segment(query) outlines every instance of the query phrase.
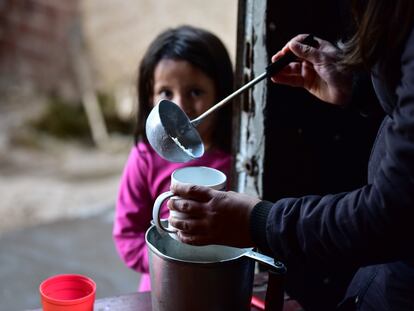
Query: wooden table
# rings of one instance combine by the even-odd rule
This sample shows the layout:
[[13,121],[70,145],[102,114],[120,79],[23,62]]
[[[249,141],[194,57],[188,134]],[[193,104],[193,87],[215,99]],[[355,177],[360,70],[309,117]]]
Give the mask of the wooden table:
[[[95,311],[152,311],[151,304],[151,297],[150,292],[142,293],[134,293],[111,297],[98,299],[95,301],[94,310]],[[26,311],[42,311],[41,307],[40,309],[28,310]]]
[[144,293],[133,293],[125,295],[118,296],[99,299],[96,300],[94,308],[94,311],[152,311],[151,302],[151,296],[149,291]]
[[[152,311],[151,304],[151,297],[150,292],[142,293],[134,293],[111,297],[98,299],[95,301],[94,311]],[[292,300],[285,300],[283,311],[299,311],[303,309],[299,306],[296,302]],[[252,306],[251,311],[259,311],[260,309],[253,307]],[[42,311],[42,309],[36,309],[30,311]]]
[[[150,292],[139,293],[138,291],[133,293],[110,297],[97,299],[94,306],[94,311],[152,311],[151,302],[151,296]],[[260,273],[255,275],[253,294],[260,299],[265,300],[265,295],[267,283],[267,273]],[[300,305],[296,301],[289,299],[289,297],[285,295],[284,306],[283,311],[301,311],[302,309]],[[262,310],[252,306],[250,311],[260,311]],[[42,309],[35,309],[33,310],[26,310],[29,311],[42,311]]]

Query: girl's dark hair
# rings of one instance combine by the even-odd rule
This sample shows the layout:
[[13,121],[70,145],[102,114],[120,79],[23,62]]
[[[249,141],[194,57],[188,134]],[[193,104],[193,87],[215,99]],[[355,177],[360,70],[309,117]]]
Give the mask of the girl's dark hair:
[[352,38],[344,45],[345,51],[345,57],[342,64],[353,69],[370,68],[377,63],[379,64],[379,73],[385,78],[388,83],[394,84],[397,82],[400,75],[398,64],[404,45],[406,39],[412,29],[414,14],[414,0],[352,0],[352,11],[357,30]]
[[[168,29],[157,36],[148,48],[140,64],[139,68],[137,85],[138,99],[137,124],[135,135],[136,142],[140,139],[147,141],[145,133],[145,123],[149,113],[153,107],[151,100],[154,83],[154,72],[157,65],[162,59],[184,60],[198,68],[214,81],[217,95],[217,102],[226,96],[230,94],[233,88],[233,70],[231,61],[227,51],[224,45],[217,36],[205,30],[190,26],[185,25],[172,29]],[[214,145],[226,151],[230,151],[231,147],[231,121],[232,111],[231,102],[220,109],[216,117],[216,126],[212,129],[213,133],[213,141]]]

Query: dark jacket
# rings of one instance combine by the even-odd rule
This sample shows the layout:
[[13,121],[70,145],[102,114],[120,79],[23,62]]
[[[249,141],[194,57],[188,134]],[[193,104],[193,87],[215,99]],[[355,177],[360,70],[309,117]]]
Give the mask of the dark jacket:
[[367,185],[350,192],[321,196],[308,196],[282,199],[273,204],[269,202],[261,202],[252,210],[251,227],[254,240],[261,248],[270,250],[277,259],[285,263],[288,269],[287,288],[291,295],[302,303],[306,310],[334,310],[336,307],[341,310],[414,310],[414,30],[409,36],[400,60],[401,78],[396,87],[392,88],[373,70],[372,81],[380,103],[387,115],[384,119],[378,133],[372,152],[369,164]]

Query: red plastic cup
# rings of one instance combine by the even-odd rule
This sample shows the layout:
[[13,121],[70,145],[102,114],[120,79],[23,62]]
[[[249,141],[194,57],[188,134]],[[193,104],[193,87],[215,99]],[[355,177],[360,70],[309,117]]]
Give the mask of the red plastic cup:
[[94,281],[86,276],[75,274],[63,274],[59,275],[53,276],[45,280],[40,284],[39,289],[40,292],[43,311],[93,311],[93,308],[95,299],[96,285]]

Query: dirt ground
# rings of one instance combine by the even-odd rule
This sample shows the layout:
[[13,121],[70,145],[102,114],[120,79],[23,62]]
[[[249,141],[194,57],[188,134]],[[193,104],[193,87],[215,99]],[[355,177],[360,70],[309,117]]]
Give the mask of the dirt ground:
[[[30,132],[26,125],[28,120],[38,113],[28,106],[11,105],[5,106],[0,104],[0,307],[0,311],[17,311],[40,308],[38,287],[42,280],[52,275],[64,273],[80,273],[90,276],[97,284],[97,299],[136,291],[139,275],[125,266],[116,252],[112,239],[112,225],[115,200],[120,176],[132,142],[132,137],[111,137],[103,150],[73,142],[65,142]],[[21,298],[16,300],[16,294]]]

